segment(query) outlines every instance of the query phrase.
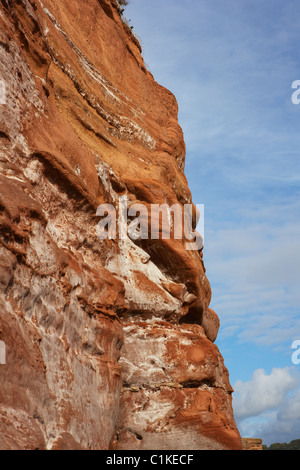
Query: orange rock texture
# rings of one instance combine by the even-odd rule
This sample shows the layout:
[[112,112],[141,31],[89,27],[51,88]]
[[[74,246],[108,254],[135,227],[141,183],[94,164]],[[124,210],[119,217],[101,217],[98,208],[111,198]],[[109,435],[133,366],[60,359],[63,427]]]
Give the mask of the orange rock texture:
[[157,204],[192,204],[192,198],[184,173],[185,145],[178,119],[177,101],[171,93],[156,82],[144,64],[139,43],[130,29],[122,20],[116,0],[0,0],[0,79],[5,88],[5,98],[0,105],[0,338],[6,345],[6,364],[0,365],[0,449],[242,449],[241,439],[234,420],[231,401],[232,390],[222,357],[215,343],[219,326],[218,316],[210,309],[211,291],[203,262],[203,251],[186,251],[186,240],[146,240],[133,242],[130,238],[101,241],[97,235],[97,207],[105,202],[118,206],[119,196],[126,196],[130,203]]

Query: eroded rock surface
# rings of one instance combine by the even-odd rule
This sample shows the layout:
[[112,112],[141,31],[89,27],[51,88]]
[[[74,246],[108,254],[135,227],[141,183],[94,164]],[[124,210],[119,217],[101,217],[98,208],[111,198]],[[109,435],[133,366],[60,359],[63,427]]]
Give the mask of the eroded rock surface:
[[126,196],[130,203],[157,204],[192,204],[192,198],[184,173],[185,147],[182,131],[177,120],[177,101],[170,92],[156,83],[144,64],[139,43],[121,18],[115,0],[0,0],[0,81],[5,84],[5,101],[0,103],[0,338],[6,345],[6,365],[0,365],[0,449],[241,449],[241,441],[233,416],[228,373],[215,342],[219,325],[218,316],[210,309],[211,289],[205,273],[202,252],[186,250],[185,240],[145,240],[135,243],[128,237],[122,240],[100,240],[97,235],[97,207],[105,202],[118,206],[119,196]]
[[242,438],[243,451],[244,450],[248,450],[261,451],[263,450],[262,439],[250,438]]

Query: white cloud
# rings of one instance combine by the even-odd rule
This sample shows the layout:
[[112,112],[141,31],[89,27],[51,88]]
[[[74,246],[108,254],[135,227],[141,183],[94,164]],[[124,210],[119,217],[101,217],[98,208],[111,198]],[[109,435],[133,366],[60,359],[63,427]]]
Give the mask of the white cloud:
[[262,438],[265,444],[269,445],[275,442],[289,442],[294,439],[299,438],[300,434],[300,392],[299,388],[300,378],[300,374],[293,368],[274,368],[269,375],[262,369],[257,369],[253,374],[252,378],[247,382],[237,381],[234,386],[235,392],[233,396],[233,405],[236,421],[242,437],[251,437]]
[[279,417],[281,421],[293,421],[300,420],[300,390],[297,390],[294,395],[292,399],[287,400],[287,401],[282,407],[282,408],[279,413]]
[[234,403],[234,408],[237,418],[241,419],[242,418],[256,416],[266,411],[275,409],[281,405],[287,394],[291,390],[295,389],[298,383],[296,379],[289,368],[279,369],[281,368],[274,368],[268,376],[263,369],[258,369],[254,372],[251,380],[247,382],[237,381],[234,386],[235,393],[233,401]]

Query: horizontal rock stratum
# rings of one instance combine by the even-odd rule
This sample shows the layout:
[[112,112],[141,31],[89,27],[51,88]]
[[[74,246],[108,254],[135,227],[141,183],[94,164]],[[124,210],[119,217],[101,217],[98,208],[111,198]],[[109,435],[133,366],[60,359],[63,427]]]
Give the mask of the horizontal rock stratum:
[[0,0],[0,76],[1,88],[0,123],[0,339],[5,345],[6,362],[0,365],[0,449],[242,449],[241,439],[234,420],[228,372],[215,342],[219,325],[218,316],[210,309],[211,291],[203,262],[203,251],[186,251],[185,239],[133,240],[129,238],[100,240],[97,234],[97,207],[103,203],[115,204],[125,194],[130,203],[155,204],[192,204],[192,198],[184,173],[185,145],[178,119],[177,101],[171,93],[156,82],[144,64],[139,43],[128,26],[122,20],[117,2],[113,0]]

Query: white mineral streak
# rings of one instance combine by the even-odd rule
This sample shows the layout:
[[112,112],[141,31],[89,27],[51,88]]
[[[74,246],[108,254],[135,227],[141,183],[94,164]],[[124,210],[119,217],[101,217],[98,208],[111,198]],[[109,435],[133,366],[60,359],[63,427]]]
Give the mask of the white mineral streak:
[[[181,302],[174,298],[161,287],[163,281],[168,281],[164,275],[152,261],[145,262],[145,256],[149,256],[145,252],[138,247],[127,237],[127,240],[119,240],[119,245],[120,253],[110,260],[106,267],[114,274],[124,282],[126,293],[126,297],[129,302],[142,311],[162,312],[169,313],[180,313]],[[150,292],[139,285],[136,278],[136,272],[144,274],[157,288],[155,292]]]
[[[171,296],[163,287],[164,283],[167,284],[169,281],[166,277],[150,259],[150,256],[130,239],[127,233],[127,218],[125,213],[126,207],[122,206],[126,197],[120,199],[113,190],[110,180],[112,176],[117,177],[112,169],[107,163],[99,161],[97,165],[97,169],[98,175],[105,189],[112,197],[118,213],[118,224],[121,234],[121,238],[118,242],[119,252],[110,258],[105,267],[116,276],[123,281],[126,291],[126,298],[130,304],[143,311],[158,311],[158,313],[165,312],[165,314],[172,313],[180,313],[182,302]],[[137,272],[146,276],[156,287],[155,292],[151,292],[141,287],[136,276]]]
[[96,169],[99,177],[107,193],[108,193],[112,196],[115,203],[116,203],[117,199],[117,195],[116,197],[114,190],[113,192],[112,186],[110,182],[111,177],[116,177],[115,173],[111,167],[105,162],[100,160],[99,156],[97,155],[96,155],[98,162],[96,166]]
[[[134,102],[132,106],[127,103],[132,101],[124,94],[119,92],[113,85],[109,83],[68,36],[56,19],[40,0],[42,8],[57,30],[69,44],[77,56],[82,67],[91,77],[94,80],[104,89],[106,97],[107,97],[130,109],[131,113],[134,115],[142,117],[144,113]],[[156,143],[149,133],[140,127],[136,122],[121,115],[117,118],[105,110],[98,102],[96,106],[105,115],[107,121],[115,126],[119,130],[114,132],[119,138],[130,140],[133,136],[142,142],[147,148],[152,149],[156,148]],[[65,65],[64,68],[66,72],[74,81],[74,74],[69,66],[69,71]],[[60,60],[55,60],[56,64],[62,67]],[[94,96],[92,101],[97,102],[96,98]],[[120,99],[117,95],[121,97]]]

